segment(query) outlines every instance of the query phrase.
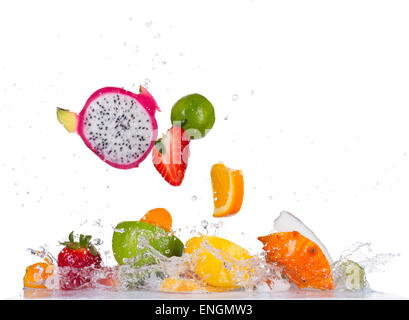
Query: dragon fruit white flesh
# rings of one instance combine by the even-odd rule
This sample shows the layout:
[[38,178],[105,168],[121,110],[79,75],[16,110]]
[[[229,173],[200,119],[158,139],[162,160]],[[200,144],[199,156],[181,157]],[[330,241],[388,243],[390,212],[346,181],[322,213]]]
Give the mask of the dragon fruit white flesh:
[[128,169],[137,167],[147,156],[151,150],[157,138],[157,123],[154,117],[156,110],[160,111],[159,107],[148,91],[141,86],[139,95],[120,88],[112,87],[107,87],[98,90],[90,96],[82,110],[78,115],[67,110],[57,108],[57,118],[69,132],[77,132],[87,146],[101,159],[113,167],[121,169]]

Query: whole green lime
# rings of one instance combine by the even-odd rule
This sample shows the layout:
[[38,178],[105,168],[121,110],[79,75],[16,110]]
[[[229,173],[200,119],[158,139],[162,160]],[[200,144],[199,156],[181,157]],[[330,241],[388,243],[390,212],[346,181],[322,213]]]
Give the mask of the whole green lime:
[[118,264],[130,264],[136,267],[140,267],[147,264],[154,264],[157,262],[158,252],[166,257],[179,256],[183,255],[184,246],[181,240],[172,235],[168,235],[167,231],[161,228],[151,224],[139,221],[125,221],[118,224],[115,229],[113,234],[112,243],[113,254]]
[[210,101],[202,95],[195,93],[183,97],[174,104],[171,111],[171,121],[173,126],[181,126],[189,135],[191,139],[199,139],[205,136],[212,128],[215,122],[215,113],[214,108]]

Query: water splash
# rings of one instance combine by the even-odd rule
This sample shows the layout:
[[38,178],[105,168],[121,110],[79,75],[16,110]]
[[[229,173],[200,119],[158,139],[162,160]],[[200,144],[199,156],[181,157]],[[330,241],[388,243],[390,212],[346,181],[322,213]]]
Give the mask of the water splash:
[[[138,255],[125,261],[124,265],[93,267],[79,269],[67,267],[56,267],[54,273],[43,282],[47,288],[52,290],[60,288],[64,276],[73,272],[82,277],[84,285],[80,288],[95,288],[107,290],[117,290],[122,291],[140,289],[160,292],[163,279],[167,278],[203,280],[194,272],[195,266],[195,254],[184,254],[180,257],[166,257],[152,247],[144,236],[140,235],[138,239]],[[252,292],[267,292],[288,290],[293,286],[282,276],[281,269],[277,265],[266,262],[265,253],[252,255],[247,259],[238,259],[228,256],[222,251],[213,247],[206,239],[201,245],[202,250],[208,250],[216,259],[221,261],[224,268],[235,275],[238,290]],[[358,294],[365,295],[372,292],[366,279],[365,274],[372,272],[385,271],[385,267],[391,260],[400,255],[389,253],[377,253],[372,250],[370,243],[363,243],[357,242],[346,249],[332,267],[337,292],[348,291],[354,291]],[[39,257],[50,264],[57,264],[55,258],[42,246],[39,250],[28,249],[29,253]],[[200,225],[207,234],[217,233],[223,225],[221,221],[213,223],[203,220]],[[351,271],[354,276],[348,276]],[[144,263],[140,264],[141,259]]]
[[220,221],[216,223],[211,223],[210,225],[210,229],[213,229],[213,236],[217,236],[219,233],[223,225],[223,223],[224,222]]
[[[192,270],[193,267],[198,259],[203,263],[203,262],[209,254],[217,260],[221,261],[224,269],[230,274],[232,281],[237,285],[237,290],[250,291],[266,291],[288,289],[290,288],[290,284],[282,278],[281,271],[276,265],[267,263],[264,258],[263,254],[257,255],[252,255],[248,258],[235,258],[231,256],[226,256],[225,252],[212,246],[205,238],[201,243],[200,250],[194,251],[191,255],[186,255],[185,259],[188,259],[187,270]],[[206,276],[202,280],[206,281]],[[203,255],[204,251],[207,254]]]
[[361,242],[356,242],[345,249],[338,260],[352,260],[356,262],[364,268],[366,273],[379,272],[384,272],[387,264],[395,258],[399,256],[399,254],[389,253],[377,253],[371,248],[372,244],[368,242],[363,243]]
[[203,228],[204,234],[208,234],[208,229],[207,229],[209,224],[206,220],[202,220],[201,223],[201,227]]
[[375,253],[371,247],[371,243],[365,242],[367,243],[356,242],[344,250],[339,259],[331,266],[337,288],[341,290],[354,291],[359,291],[364,294],[372,291],[367,280],[366,275],[373,272],[381,272],[385,271],[386,265],[392,260],[400,254],[386,253]]
[[149,89],[150,81],[150,79],[146,78],[143,80],[142,86],[147,89]]
[[56,262],[57,260],[53,257],[51,253],[47,251],[44,247],[40,247],[40,250],[28,248],[27,251],[32,255],[38,256],[40,258],[49,264],[56,264]]

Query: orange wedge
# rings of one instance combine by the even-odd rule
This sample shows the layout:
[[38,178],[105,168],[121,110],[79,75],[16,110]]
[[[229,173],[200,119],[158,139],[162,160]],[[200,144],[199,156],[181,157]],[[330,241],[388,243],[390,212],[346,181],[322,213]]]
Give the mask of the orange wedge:
[[190,292],[194,291],[219,292],[232,291],[228,288],[220,288],[211,286],[204,283],[200,281],[193,279],[165,278],[162,282],[161,287],[161,291],[168,292]]
[[315,243],[302,235],[298,231],[275,233],[257,238],[264,244],[263,250],[266,250],[266,261],[269,263],[274,263],[281,267],[284,276],[291,282],[295,284],[300,288],[309,288],[325,290],[333,289],[333,278],[331,271],[330,264],[319,246]]
[[37,288],[41,288],[45,289],[46,287],[44,284],[44,282],[48,277],[52,275],[55,268],[55,266],[44,262],[39,262],[41,263],[36,263],[27,267],[26,272],[24,278],[24,287]]
[[244,190],[244,184],[243,175],[241,170],[234,170],[227,167],[223,163],[219,163],[212,166],[211,171],[211,178],[213,191],[214,205],[215,208],[213,214],[214,217],[224,217],[236,214],[241,208],[243,200]]
[[156,208],[149,211],[142,217],[140,221],[155,225],[169,232],[171,231],[172,225],[172,218],[170,214],[166,209],[162,208]]

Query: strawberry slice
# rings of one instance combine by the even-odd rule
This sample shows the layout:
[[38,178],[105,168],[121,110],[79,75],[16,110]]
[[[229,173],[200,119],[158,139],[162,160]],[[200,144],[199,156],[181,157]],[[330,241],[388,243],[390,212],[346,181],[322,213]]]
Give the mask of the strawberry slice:
[[162,138],[156,141],[152,152],[154,165],[157,170],[167,182],[173,186],[179,186],[183,181],[190,153],[189,148],[190,138],[181,127],[173,126]]

